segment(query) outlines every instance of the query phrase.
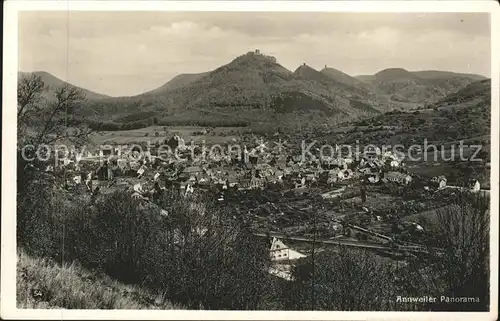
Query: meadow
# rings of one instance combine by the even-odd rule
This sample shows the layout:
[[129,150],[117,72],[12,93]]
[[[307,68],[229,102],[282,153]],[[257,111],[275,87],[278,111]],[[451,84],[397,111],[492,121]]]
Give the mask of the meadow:
[[244,127],[217,127],[210,129],[210,133],[201,134],[202,131],[207,129],[206,127],[194,126],[150,126],[143,128],[130,130],[110,131],[98,131],[91,136],[91,142],[96,145],[113,144],[126,144],[150,142],[152,145],[157,142],[161,143],[175,134],[181,136],[188,144],[191,140],[197,144],[201,144],[204,140],[206,144],[223,144],[237,138],[240,134],[250,131]]

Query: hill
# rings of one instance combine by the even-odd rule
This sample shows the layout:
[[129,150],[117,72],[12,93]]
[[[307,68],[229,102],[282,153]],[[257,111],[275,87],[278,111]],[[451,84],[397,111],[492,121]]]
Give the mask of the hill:
[[479,79],[483,79],[481,75],[467,74],[462,74],[444,71],[435,71],[431,70],[411,72],[401,68],[390,68],[378,72],[374,75],[365,75],[357,76],[356,78],[376,88],[377,92],[383,95],[387,95],[392,101],[398,102],[427,104],[434,103],[445,97],[445,96],[458,90]]
[[274,57],[254,52],[250,52],[236,58],[231,62],[208,73],[180,77],[174,82],[174,86],[168,83],[162,88],[136,96],[110,99],[97,102],[92,106],[92,110],[99,110],[102,116],[113,119],[126,113],[143,117],[148,112],[154,112],[157,119],[178,120],[187,119],[246,120],[253,122],[268,122],[279,117],[279,121],[286,121],[286,117],[295,119],[307,113],[311,119],[350,119],[379,112],[369,104],[365,90],[339,82],[309,67],[300,68],[294,73],[280,65]]
[[448,95],[437,102],[436,105],[440,106],[445,105],[461,104],[467,102],[478,100],[489,103],[491,100],[491,79],[484,79],[471,83],[465,87],[453,93]]
[[109,96],[91,91],[74,85],[64,81],[51,74],[47,72],[41,71],[37,71],[33,72],[18,72],[18,78],[29,76],[30,74],[34,74],[40,77],[44,83],[47,88],[46,93],[47,97],[52,97],[52,91],[57,88],[60,88],[67,85],[71,87],[75,87],[82,91],[85,95],[88,100],[97,100],[109,98],[111,97]]
[[324,67],[320,72],[325,75],[332,79],[336,80],[337,82],[342,83],[349,86],[354,86],[362,88],[370,92],[373,91],[373,88],[362,81],[355,78],[339,70],[329,67]]
[[467,140],[471,145],[475,142],[485,145],[489,145],[491,110],[491,79],[476,81],[457,91],[446,96],[435,104],[433,109],[425,109],[409,112],[393,111],[352,123],[359,130],[344,139],[351,141],[358,139],[362,142],[369,142],[379,144],[402,144],[406,146],[413,144],[421,144],[425,139],[438,145]]
[[151,293],[136,286],[126,285],[112,279],[108,276],[92,272],[73,263],[61,266],[49,259],[42,259],[29,256],[23,251],[18,252],[16,285],[17,301],[17,308],[40,309],[52,308],[67,309],[183,309],[177,305],[164,301],[161,296],[156,296]]
[[383,70],[371,76],[352,77],[334,68],[325,68],[319,71],[304,64],[300,66],[293,72],[280,65],[275,57],[251,51],[238,57],[210,72],[178,75],[160,87],[137,96],[96,99],[92,99],[78,112],[92,123],[100,123],[104,121],[108,130],[125,130],[158,125],[240,126],[244,124],[293,124],[300,122],[300,126],[312,124],[323,126],[371,116],[392,110],[410,110],[434,103],[448,95],[468,85],[480,76],[437,71],[425,71],[411,72],[401,68],[391,68]]
[[455,78],[460,77],[464,78],[468,78],[474,81],[487,79],[488,78],[481,75],[466,73],[458,73],[446,71],[428,70],[424,70],[422,71],[416,71],[410,72],[413,74],[423,79],[432,79]]
[[383,82],[384,81],[395,81],[410,80],[414,80],[419,79],[419,77],[408,71],[402,68],[389,68],[378,72],[374,75],[375,79],[375,81]]
[[333,79],[329,77],[309,66],[304,63],[304,64],[299,66],[294,72],[295,77],[299,79],[311,80],[316,81],[322,83],[328,83]]
[[370,97],[369,96],[373,94],[368,90],[366,85],[347,75],[333,68],[323,69],[322,71],[318,71],[311,67],[305,64],[304,64],[295,69],[294,76],[303,81],[313,81],[327,87],[327,90],[331,91],[349,98],[354,96],[361,99]]
[[[476,74],[464,73],[459,73],[446,71],[430,70],[424,70],[420,71],[407,71],[421,79],[443,79],[447,78],[447,79],[459,77],[468,78],[474,81],[487,79],[487,77],[480,75]],[[358,75],[353,77],[351,77],[357,80],[366,83],[370,83],[376,79],[375,75]],[[402,68],[393,68],[389,69],[385,69],[390,71],[395,69],[397,70]],[[403,73],[406,70],[402,69]]]
[[172,90],[183,87],[192,83],[196,81],[209,74],[211,72],[202,72],[204,73],[182,74],[178,75],[173,78],[163,85],[153,90],[149,91],[143,94],[151,94],[160,93]]

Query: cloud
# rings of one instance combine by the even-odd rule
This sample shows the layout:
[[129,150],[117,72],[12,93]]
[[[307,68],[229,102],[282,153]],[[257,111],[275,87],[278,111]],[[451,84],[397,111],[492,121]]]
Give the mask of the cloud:
[[193,33],[202,29],[197,23],[190,21],[180,21],[178,22],[174,22],[167,27],[163,26],[151,26],[150,31],[154,33],[158,33],[162,35],[171,36],[180,36]]

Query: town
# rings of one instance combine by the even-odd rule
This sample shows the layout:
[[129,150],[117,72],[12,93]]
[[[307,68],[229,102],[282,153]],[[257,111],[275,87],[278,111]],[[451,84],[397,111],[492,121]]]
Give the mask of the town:
[[[418,214],[446,207],[448,198],[460,187],[447,185],[447,179],[443,174],[429,179],[408,172],[403,156],[387,151],[373,149],[352,155],[334,155],[305,159],[296,145],[282,141],[279,132],[271,136],[280,143],[271,143],[268,138],[252,134],[241,135],[239,139],[232,139],[231,143],[243,148],[231,148],[228,143],[218,149],[219,153],[207,155],[200,151],[206,147],[186,142],[179,134],[165,134],[164,145],[156,144],[151,148],[143,143],[131,144],[136,147],[106,145],[87,150],[86,155],[77,160],[60,157],[57,166],[48,165],[46,171],[64,172],[65,180],[64,188],[94,200],[101,195],[120,189],[129,192],[131,197],[153,206],[165,189],[172,189],[187,198],[194,193],[211,193],[221,203],[232,208],[239,219],[250,226],[255,234],[268,238],[271,258],[281,267],[286,266],[288,272],[290,262],[311,253],[310,242],[318,242],[321,247],[334,247],[339,244],[372,250],[383,256],[398,258],[425,252],[425,247],[421,245],[426,237],[426,221]],[[481,191],[479,180],[471,180],[465,190],[476,193]],[[287,279],[289,275],[273,266],[270,272]],[[287,247],[282,243],[286,239],[300,249],[303,253]],[[163,209],[162,215],[169,215]]]

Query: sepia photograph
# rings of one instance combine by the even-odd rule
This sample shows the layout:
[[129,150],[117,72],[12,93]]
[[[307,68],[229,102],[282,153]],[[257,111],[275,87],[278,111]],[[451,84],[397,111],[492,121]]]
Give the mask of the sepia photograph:
[[71,319],[116,318],[303,319],[444,318],[430,312],[447,312],[447,318],[463,317],[490,320],[498,318],[498,93],[499,89],[498,4],[486,1],[413,4],[394,1],[320,2],[283,2],[55,1],[7,1],[4,10],[4,43],[2,165],[2,318],[22,317]]

